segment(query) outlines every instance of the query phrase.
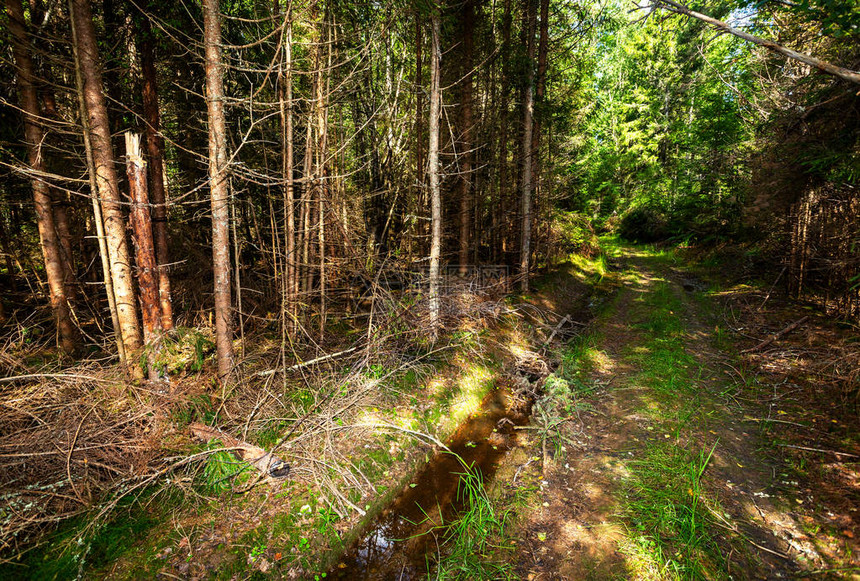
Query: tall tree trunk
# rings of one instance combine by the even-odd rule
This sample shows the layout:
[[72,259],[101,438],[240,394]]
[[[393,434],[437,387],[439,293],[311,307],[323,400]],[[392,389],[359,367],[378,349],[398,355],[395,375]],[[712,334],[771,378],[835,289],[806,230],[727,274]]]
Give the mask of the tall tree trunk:
[[[545,98],[546,88],[546,75],[548,60],[548,35],[549,13],[549,0],[540,0],[540,21],[538,50],[535,101],[539,109]],[[539,179],[540,167],[539,151],[541,135],[542,115],[540,109],[534,119],[533,142],[533,150],[535,157],[534,167],[535,179]]]
[[216,344],[218,376],[220,382],[228,383],[233,367],[233,314],[231,294],[231,286],[229,224],[229,186],[226,125],[224,113],[223,66],[221,60],[221,36],[219,4],[218,0],[203,0],[206,89],[208,124],[209,175],[211,203]]
[[508,167],[509,109],[509,94],[511,81],[510,60],[511,31],[512,27],[511,0],[505,0],[502,23],[501,70],[501,81],[499,105],[499,117],[500,131],[498,139],[498,191],[499,199],[496,208],[496,227],[498,231],[497,250],[505,264],[509,264],[507,253],[512,245],[509,241],[511,227],[508,228],[510,195],[509,188]]
[[429,304],[431,333],[434,340],[437,336],[440,322],[440,301],[441,279],[440,265],[442,234],[442,206],[440,184],[439,144],[441,105],[441,53],[440,38],[441,32],[440,15],[435,10],[431,18],[432,35],[431,40],[430,73],[431,80],[428,130],[429,134],[428,157],[428,173],[431,204],[431,234],[429,280]]
[[[546,86],[546,75],[548,60],[548,35],[549,13],[549,0],[540,0],[540,23],[538,35],[539,37],[537,55],[537,73],[535,81],[535,105],[536,109],[533,120],[532,151],[532,167],[533,201],[532,206],[533,224],[536,216],[537,223],[541,224],[540,213],[542,209],[541,202],[543,160],[541,151],[542,129],[544,110],[542,106],[545,100]],[[534,242],[533,254],[537,255],[542,238],[540,234],[541,229],[537,229],[533,236]]]
[[102,87],[102,81],[94,27],[89,0],[70,0],[70,11],[75,31],[78,60],[78,66],[80,70],[90,143],[98,191],[101,201],[105,233],[121,337],[126,354],[130,354],[141,347],[140,329],[137,321],[136,304],[131,269],[131,261],[125,234],[125,221],[120,200],[117,175],[115,170],[111,135]]
[[147,184],[146,164],[141,155],[139,135],[128,132],[125,134],[126,150],[126,163],[131,201],[130,219],[135,243],[138,285],[144,333],[144,340],[147,346],[148,370],[150,380],[157,381],[160,375],[155,363],[163,330],[161,306],[159,295],[159,269],[156,259],[156,253],[150,214],[150,203]]
[[460,145],[462,162],[460,166],[459,187],[459,200],[460,204],[459,219],[459,276],[465,276],[468,271],[470,243],[470,236],[472,228],[472,175],[473,143],[472,136],[473,114],[473,88],[472,73],[474,49],[474,30],[475,8],[472,0],[466,0],[462,8],[463,28],[462,40],[463,44],[463,59],[462,64],[464,73],[461,90],[461,130],[461,136]]
[[529,288],[530,255],[531,249],[533,160],[532,142],[534,107],[534,87],[535,29],[536,23],[535,4],[534,0],[524,0],[523,26],[526,34],[527,51],[525,64],[526,68],[526,83],[522,107],[523,119],[522,154],[523,155],[521,201],[521,220],[520,263],[521,291],[526,292]]
[[[75,61],[75,79],[78,98],[78,104],[89,179],[90,195],[93,212],[93,223],[99,248],[98,253],[102,267],[102,276],[120,363],[124,369],[129,370],[129,362],[122,336],[122,330],[112,276],[110,256],[105,232],[103,212],[98,193],[98,178],[94,160],[89,122],[84,94],[84,85],[83,76],[79,65],[80,59],[77,38],[77,31],[73,18],[71,24],[73,54]],[[70,2],[69,7],[72,13]]]
[[[73,249],[73,238],[68,218],[69,210],[73,207],[67,191],[51,187],[54,222],[63,254],[62,258],[65,275],[65,287],[67,299],[72,306],[78,295],[76,270]],[[57,84],[50,62],[45,62],[39,72],[41,78],[36,81],[36,87],[41,104],[41,114],[48,119],[62,121],[53,89]],[[33,26],[32,35],[41,35],[48,18],[42,0],[29,0],[30,21]]]
[[72,323],[66,291],[62,244],[57,234],[52,206],[52,200],[48,184],[41,180],[38,174],[45,170],[41,149],[44,133],[39,121],[40,115],[33,63],[30,54],[30,45],[26,31],[23,9],[20,0],[6,0],[14,56],[18,71],[18,80],[22,111],[24,115],[24,129],[28,152],[28,163],[33,174],[31,178],[38,228],[50,293],[50,300],[54,314],[61,348],[68,354],[75,350],[77,339],[75,329]]
[[70,304],[73,304],[76,298],[76,278],[74,256],[72,249],[72,237],[68,217],[68,209],[70,205],[66,194],[60,190],[52,188],[52,212],[62,254],[62,260],[64,271],[64,277],[66,297]]
[[283,197],[285,225],[285,249],[286,257],[282,307],[286,321],[285,329],[295,332],[297,316],[297,307],[298,283],[296,259],[295,191],[294,174],[293,121],[293,82],[292,59],[292,18],[290,4],[285,15],[285,36],[283,44],[283,62],[279,69],[279,99],[282,135],[282,172],[284,183]]
[[301,236],[302,247],[300,276],[302,293],[309,294],[311,289],[312,276],[310,267],[311,247],[311,231],[312,217],[311,204],[313,197],[312,170],[313,142],[313,128],[309,118],[307,126],[307,131],[303,164],[303,180],[301,202],[301,214],[300,218],[302,223]]
[[13,292],[17,291],[17,287],[15,275],[15,259],[9,244],[8,236],[5,229],[4,220],[3,216],[0,214],[0,249],[4,255],[4,259],[7,271],[9,287]]
[[[328,197],[327,154],[328,143],[327,108],[326,100],[328,91],[328,86],[323,76],[322,51],[318,50],[315,77],[316,92],[315,97],[315,103],[317,132],[316,167],[315,171],[318,196],[318,239],[320,302],[320,341],[324,341],[327,312],[327,305],[326,224],[325,220],[327,209],[326,202]],[[325,27],[328,31],[327,45],[326,70],[332,70],[332,58],[331,25]],[[324,16],[324,22],[328,20]]]
[[170,280],[167,264],[169,264],[167,224],[167,212],[164,167],[164,140],[160,132],[160,117],[156,73],[153,51],[153,35],[149,19],[144,15],[140,20],[140,41],[139,45],[142,80],[142,100],[145,125],[146,147],[148,160],[149,196],[152,205],[152,216],[154,240],[158,269],[158,280],[161,324],[164,331],[169,331],[174,327]]
[[[425,166],[423,144],[423,66],[423,36],[420,10],[416,9],[415,14],[415,118],[414,126],[415,138],[415,182],[417,190],[415,215],[423,218],[426,204],[425,177]],[[419,219],[414,230],[418,236],[418,242],[415,250],[420,254],[424,251],[423,239],[426,234],[425,220]]]

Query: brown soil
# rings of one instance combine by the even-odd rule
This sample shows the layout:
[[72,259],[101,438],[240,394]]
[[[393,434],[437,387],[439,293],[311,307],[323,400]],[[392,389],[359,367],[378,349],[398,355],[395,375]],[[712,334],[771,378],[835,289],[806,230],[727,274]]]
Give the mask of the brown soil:
[[[499,472],[498,485],[508,491],[535,490],[526,509],[517,510],[515,571],[521,579],[653,579],[672,578],[639,563],[629,549],[630,534],[619,506],[627,460],[642,455],[650,441],[671,435],[655,433],[655,424],[645,411],[660,401],[650,388],[636,383],[637,365],[628,355],[642,339],[642,332],[634,327],[635,301],[658,280],[665,280],[684,307],[679,315],[685,324],[686,350],[701,369],[694,379],[699,406],[695,419],[678,432],[676,446],[717,446],[702,481],[707,494],[718,502],[728,519],[714,517],[709,524],[725,558],[724,579],[860,579],[860,448],[857,431],[857,384],[848,361],[859,351],[849,334],[817,316],[758,353],[739,353],[808,312],[798,307],[771,300],[766,311],[756,310],[765,294],[746,287],[706,296],[695,292],[708,287],[696,275],[628,248],[618,260],[620,288],[611,306],[593,323],[602,355],[589,376],[596,387],[585,408],[564,424],[564,452],[541,467],[541,442],[532,436],[531,447],[509,457],[508,466]],[[737,331],[726,338],[726,328]]]

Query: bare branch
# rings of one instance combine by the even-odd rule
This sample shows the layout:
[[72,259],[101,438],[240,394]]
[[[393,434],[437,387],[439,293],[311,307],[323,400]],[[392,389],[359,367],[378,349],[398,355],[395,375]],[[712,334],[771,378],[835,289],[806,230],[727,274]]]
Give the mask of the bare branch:
[[680,14],[700,20],[723,32],[728,33],[784,56],[804,63],[826,73],[860,85],[860,72],[844,68],[782,46],[772,41],[763,39],[730,26],[724,22],[700,13],[696,12],[673,0],[655,0],[653,7],[660,8],[673,13]]

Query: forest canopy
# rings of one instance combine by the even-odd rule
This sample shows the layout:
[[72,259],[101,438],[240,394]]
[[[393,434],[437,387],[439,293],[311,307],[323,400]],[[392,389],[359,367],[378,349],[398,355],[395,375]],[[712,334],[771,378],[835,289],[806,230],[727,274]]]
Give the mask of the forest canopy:
[[[772,259],[788,263],[797,294],[827,280],[838,312],[856,315],[855,198],[858,158],[856,85],[680,13],[676,3],[572,2],[351,3],[345,2],[187,4],[106,2],[72,4],[7,0],[3,66],[2,230],[6,284],[47,282],[64,350],[91,334],[69,316],[82,308],[100,320],[110,302],[123,350],[135,351],[144,340],[137,322],[137,302],[150,325],[163,314],[162,329],[170,330],[175,313],[188,320],[218,305],[219,336],[233,332],[234,311],[257,319],[281,311],[280,325],[295,333],[312,311],[323,334],[328,305],[361,271],[371,278],[382,263],[409,269],[421,264],[458,266],[507,265],[525,281],[530,271],[552,259],[565,212],[581,215],[584,229],[615,229],[632,240],[734,241],[752,233],[782,247]],[[857,68],[858,6],[850,1],[822,0],[811,2],[713,2],[696,8],[736,29],[850,71]],[[124,132],[142,133],[150,192],[140,229],[154,233],[151,251],[158,273],[149,281],[124,233],[135,204],[125,170]],[[200,282],[215,278],[215,302]]]

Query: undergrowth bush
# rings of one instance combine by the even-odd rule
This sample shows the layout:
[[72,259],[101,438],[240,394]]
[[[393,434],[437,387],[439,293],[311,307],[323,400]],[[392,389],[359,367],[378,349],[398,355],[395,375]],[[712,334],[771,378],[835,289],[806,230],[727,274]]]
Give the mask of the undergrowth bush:
[[619,232],[622,237],[631,241],[645,243],[661,241],[669,238],[673,233],[670,226],[670,220],[666,213],[654,207],[645,205],[634,207],[620,219]]
[[549,262],[557,262],[572,254],[579,254],[590,258],[598,254],[600,250],[599,241],[589,218],[581,214],[573,212],[559,212],[554,213],[551,224],[551,238]]
[[[240,481],[247,480],[250,475],[250,466],[246,463],[239,460],[229,451],[217,451],[209,456],[204,467],[200,485],[206,493],[219,494],[230,489]],[[220,442],[213,440],[208,446],[221,446]]]
[[700,199],[689,199],[678,203],[671,210],[664,207],[661,203],[647,202],[635,206],[623,215],[619,223],[618,232],[625,239],[640,243],[650,243],[670,240],[685,241],[694,240],[698,242],[713,243],[738,234],[742,225],[738,220],[740,213],[733,203],[727,202],[715,205],[712,201]]
[[[215,344],[213,338],[199,329],[187,327],[178,327],[172,331],[162,336],[153,363],[159,371],[168,375],[177,375],[183,373],[198,373],[202,370],[207,357],[214,353]],[[142,367],[146,368],[149,360],[151,346],[147,346],[141,353],[140,362]]]

